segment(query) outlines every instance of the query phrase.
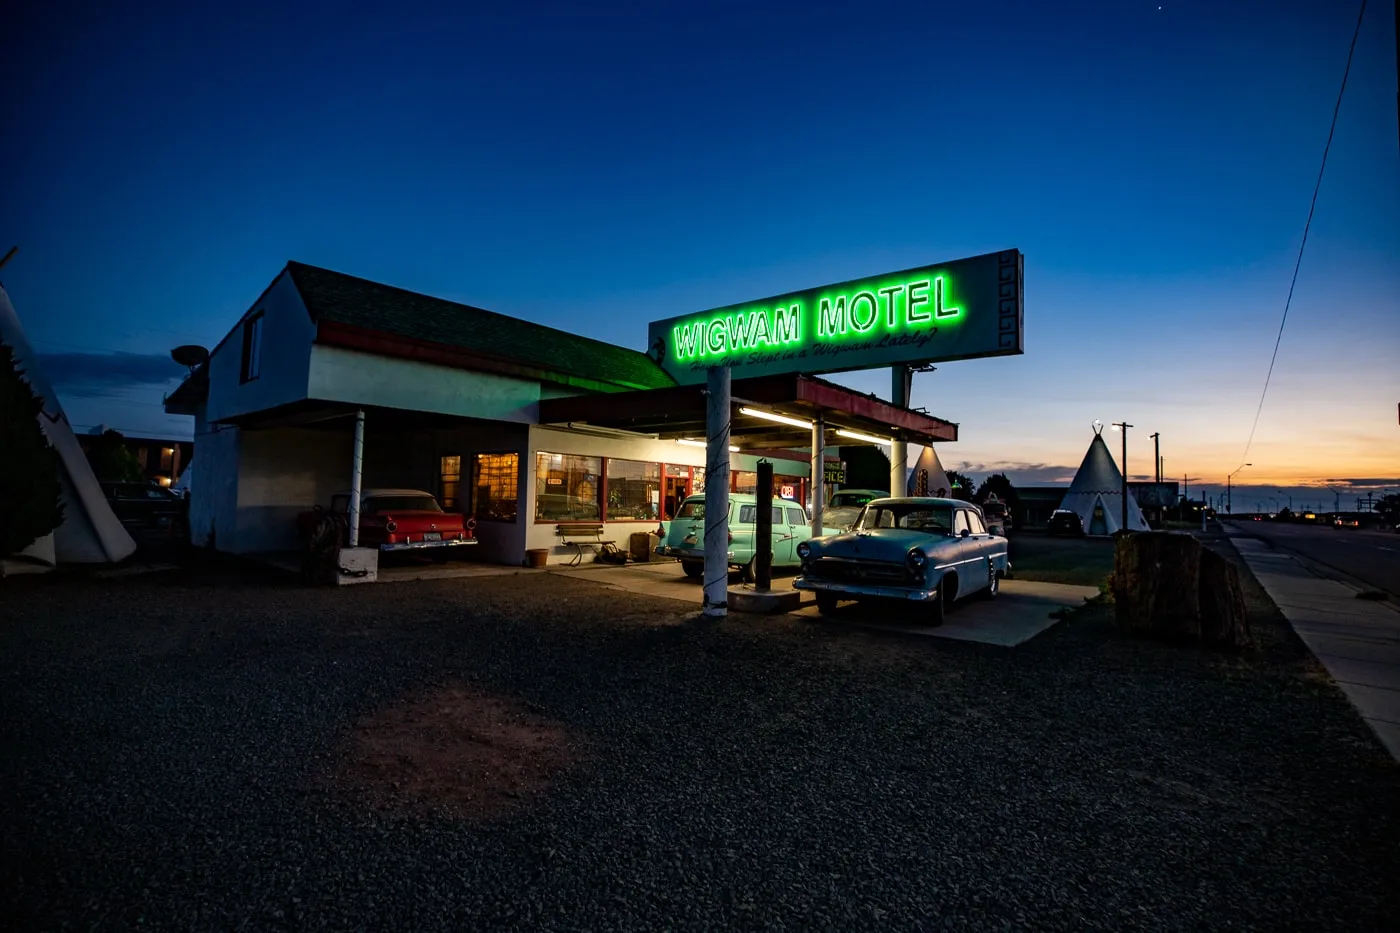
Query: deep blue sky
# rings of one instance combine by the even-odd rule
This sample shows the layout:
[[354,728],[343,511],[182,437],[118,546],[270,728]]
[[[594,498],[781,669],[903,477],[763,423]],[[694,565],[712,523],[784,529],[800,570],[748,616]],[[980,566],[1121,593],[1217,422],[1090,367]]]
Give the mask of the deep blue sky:
[[[946,365],[916,382],[915,403],[963,424],[963,441],[942,452],[947,464],[1009,465],[1029,481],[1078,464],[1094,417],[1161,431],[1168,464],[1217,484],[1243,457],[1358,8],[1352,2],[1110,2],[775,4],[572,4],[250,4],[32,4],[6,14],[0,49],[4,92],[0,248],[22,246],[2,276],[33,341],[46,353],[162,353],[177,342],[216,342],[290,258],[525,317],[642,349],[649,319],[1014,245],[1027,254],[1026,356]],[[1400,479],[1400,314],[1400,191],[1392,5],[1375,2],[1368,11],[1272,392],[1250,458],[1276,483],[1338,477]],[[67,356],[56,373],[74,422],[189,432],[157,408],[164,386],[131,384],[132,361]],[[874,372],[842,380],[885,393],[887,376]]]

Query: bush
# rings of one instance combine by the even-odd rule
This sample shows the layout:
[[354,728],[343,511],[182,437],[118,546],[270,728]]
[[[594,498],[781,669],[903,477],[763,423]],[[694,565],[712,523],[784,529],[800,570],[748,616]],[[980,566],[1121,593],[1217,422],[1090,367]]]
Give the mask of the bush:
[[59,480],[60,458],[43,433],[38,420],[43,406],[16,363],[12,348],[0,341],[0,436],[5,437],[4,448],[0,453],[0,517],[0,555],[17,554],[58,527],[63,517],[62,490]]

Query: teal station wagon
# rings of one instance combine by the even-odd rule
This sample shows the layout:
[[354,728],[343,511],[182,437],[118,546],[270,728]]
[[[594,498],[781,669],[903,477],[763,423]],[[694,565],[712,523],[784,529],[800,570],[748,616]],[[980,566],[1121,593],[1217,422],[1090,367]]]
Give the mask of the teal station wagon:
[[[686,497],[666,531],[663,543],[655,550],[660,555],[678,558],[686,575],[695,579],[703,577],[704,561],[705,499],[703,493]],[[801,560],[796,547],[811,538],[810,519],[804,507],[794,500],[774,498],[772,502],[772,564],[773,568],[797,566]],[[757,510],[756,495],[730,493],[728,563],[731,568],[740,570],[746,583],[753,581]],[[835,533],[838,529],[826,528],[828,533]]]
[[802,570],[793,587],[814,592],[820,612],[830,613],[840,600],[888,599],[919,603],[927,608],[928,624],[941,625],[946,610],[954,601],[977,593],[993,599],[999,592],[1001,578],[1009,568],[1006,539],[989,534],[981,511],[970,503],[944,498],[908,497],[875,499],[866,504],[850,532],[801,543],[796,547]]

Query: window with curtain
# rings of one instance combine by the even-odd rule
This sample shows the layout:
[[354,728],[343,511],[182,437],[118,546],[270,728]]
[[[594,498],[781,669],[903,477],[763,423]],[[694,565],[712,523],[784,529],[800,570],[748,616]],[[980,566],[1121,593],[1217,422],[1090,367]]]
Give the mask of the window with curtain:
[[439,503],[444,509],[455,511],[458,505],[458,501],[461,469],[461,458],[458,454],[440,457],[440,493],[438,497]]
[[596,457],[538,452],[536,467],[536,499],[535,520],[540,522],[559,521],[598,521],[601,515],[600,506],[602,475],[602,459]]
[[497,454],[477,454],[475,458],[474,486],[475,490],[474,514],[478,521],[515,522],[518,511],[518,455],[514,452]]
[[616,459],[608,459],[607,464],[607,507],[605,515],[606,520],[625,520],[648,521],[656,520],[659,515],[660,493],[660,464]]

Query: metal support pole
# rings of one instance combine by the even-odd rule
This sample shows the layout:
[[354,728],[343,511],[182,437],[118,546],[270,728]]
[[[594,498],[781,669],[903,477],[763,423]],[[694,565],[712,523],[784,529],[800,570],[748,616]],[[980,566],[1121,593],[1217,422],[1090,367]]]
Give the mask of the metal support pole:
[[754,560],[755,591],[767,592],[771,586],[771,570],[773,531],[773,464],[764,458],[757,463],[756,480],[755,551]]
[[[889,494],[894,497],[906,495],[906,478],[908,454],[907,441],[895,437],[890,446],[890,479]],[[899,408],[909,407],[912,384],[913,369],[906,365],[896,365],[891,368],[892,383],[891,404]]]
[[728,365],[708,369],[706,414],[707,436],[706,477],[705,481],[704,588],[703,615],[717,619],[727,615],[728,571],[730,458],[731,414],[731,375]]
[[825,496],[824,465],[825,450],[824,445],[825,434],[824,415],[819,412],[813,420],[811,448],[811,465],[813,496],[811,515],[811,537],[821,537],[824,533],[823,523]]
[[364,410],[358,410],[355,417],[352,471],[349,507],[348,545],[353,548],[358,546],[361,504],[362,470],[365,415]]

